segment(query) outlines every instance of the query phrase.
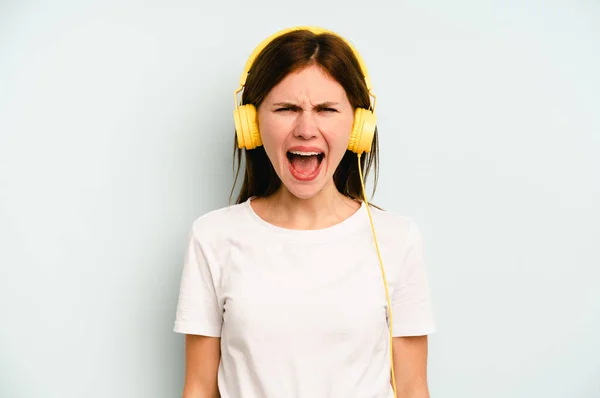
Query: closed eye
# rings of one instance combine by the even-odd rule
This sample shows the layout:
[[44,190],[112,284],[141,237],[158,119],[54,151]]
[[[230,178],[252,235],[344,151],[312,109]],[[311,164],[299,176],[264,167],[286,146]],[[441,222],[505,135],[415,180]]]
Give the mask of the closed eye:
[[288,111],[296,112],[301,110],[301,107],[298,106],[293,104],[287,103],[282,103],[278,104],[274,104],[280,106],[275,109],[275,112],[290,112]]
[[328,101],[320,104],[315,107],[315,110],[318,112],[336,113],[338,112],[337,108],[336,108],[332,106],[337,105],[336,103]]
[[[299,107],[281,107],[283,108],[279,108],[275,109],[275,112],[297,111],[301,110],[300,109]],[[338,110],[333,108],[321,107],[317,107],[316,110],[318,112],[338,112]]]
[[[278,107],[274,108],[274,112],[278,113],[291,112],[298,112],[302,111],[302,107],[299,106],[292,103],[284,102],[280,103],[273,104]],[[325,102],[314,107],[315,112],[338,113],[339,111],[335,108],[331,106],[337,104],[333,102]]]

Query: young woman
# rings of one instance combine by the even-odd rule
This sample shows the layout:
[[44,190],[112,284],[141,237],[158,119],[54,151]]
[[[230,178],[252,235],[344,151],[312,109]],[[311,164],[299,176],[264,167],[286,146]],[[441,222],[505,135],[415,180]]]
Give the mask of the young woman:
[[[186,335],[184,398],[393,398],[429,398],[427,382],[427,336],[434,328],[422,238],[417,225],[409,218],[379,209],[367,204],[361,172],[377,165],[377,135],[367,70],[355,49],[339,35],[317,28],[295,28],[277,33],[258,46],[247,63],[236,98],[235,116],[238,172],[244,154],[244,180],[236,204],[204,214],[193,223],[182,277],[174,330]],[[237,95],[243,86],[242,105],[237,105]]]

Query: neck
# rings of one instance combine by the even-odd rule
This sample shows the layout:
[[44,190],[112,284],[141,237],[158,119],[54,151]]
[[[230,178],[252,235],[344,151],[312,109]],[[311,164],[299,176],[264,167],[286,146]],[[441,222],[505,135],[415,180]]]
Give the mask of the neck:
[[338,192],[333,182],[312,198],[304,199],[296,197],[283,186],[279,191],[267,198],[258,199],[253,202],[254,211],[262,218],[275,225],[292,229],[317,229],[326,228],[341,222],[358,210],[361,204]]

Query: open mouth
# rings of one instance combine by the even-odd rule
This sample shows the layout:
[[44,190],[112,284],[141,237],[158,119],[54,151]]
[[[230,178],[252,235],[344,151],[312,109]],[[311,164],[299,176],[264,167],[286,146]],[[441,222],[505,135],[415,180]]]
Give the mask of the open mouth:
[[300,180],[312,180],[319,174],[322,162],[325,156],[323,152],[288,151],[287,156],[290,165],[290,169],[294,177]]

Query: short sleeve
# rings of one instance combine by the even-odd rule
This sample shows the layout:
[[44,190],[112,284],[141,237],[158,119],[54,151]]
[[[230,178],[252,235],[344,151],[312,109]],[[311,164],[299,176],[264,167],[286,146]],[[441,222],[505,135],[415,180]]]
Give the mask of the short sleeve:
[[218,271],[211,267],[207,255],[193,229],[190,233],[181,276],[180,287],[175,321],[173,330],[178,333],[201,335],[219,337],[221,332],[222,318],[222,310],[217,297],[217,290],[215,281],[218,281]]
[[417,224],[411,221],[407,247],[395,285],[392,297],[393,337],[426,335],[435,332],[435,325],[432,308],[424,250],[423,239]]

